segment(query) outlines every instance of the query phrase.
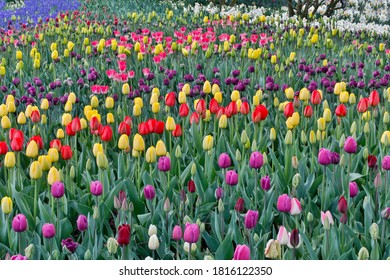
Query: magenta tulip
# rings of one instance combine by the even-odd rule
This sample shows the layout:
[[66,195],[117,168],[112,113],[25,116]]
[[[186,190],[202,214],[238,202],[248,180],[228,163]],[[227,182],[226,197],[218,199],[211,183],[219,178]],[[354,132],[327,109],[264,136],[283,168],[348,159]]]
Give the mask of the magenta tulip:
[[227,184],[231,186],[237,185],[238,181],[238,175],[236,171],[234,170],[230,170],[226,172],[226,174],[225,179]]
[[382,160],[382,168],[385,170],[390,170],[390,156],[386,155]]
[[190,243],[195,243],[198,241],[200,234],[200,229],[198,225],[199,224],[193,223],[194,224],[187,223],[185,228],[184,235],[184,241]]
[[271,186],[271,181],[269,176],[267,175],[263,177],[262,177],[260,181],[261,188],[265,191],[266,191],[270,190]]
[[345,141],[344,146],[344,151],[350,154],[355,153],[356,153],[357,149],[357,145],[356,141],[353,137],[349,136]]
[[351,198],[355,197],[358,193],[359,191],[358,186],[356,182],[350,182],[349,185],[350,192],[350,196]]
[[86,216],[81,214],[78,218],[76,223],[77,225],[78,230],[81,232],[85,231],[88,227],[88,221]]
[[99,181],[92,181],[90,184],[90,191],[92,195],[96,196],[100,196],[102,194],[103,190],[103,186],[101,182]]
[[282,194],[284,195],[279,196],[277,202],[277,207],[278,211],[287,213],[290,212],[291,208],[291,201],[290,197],[286,194]]
[[144,197],[148,200],[153,200],[155,198],[156,192],[154,187],[150,185],[146,185],[144,188]]
[[165,156],[161,157],[160,157],[158,161],[158,169],[161,171],[165,172],[170,170],[171,166],[171,162],[169,157]]
[[177,241],[181,240],[182,236],[182,230],[180,226],[178,225],[176,225],[173,229],[172,235],[172,239],[176,241]]
[[56,198],[60,198],[64,195],[65,189],[64,184],[62,182],[58,181],[56,182],[54,182],[51,187],[51,192],[52,196]]
[[15,216],[12,221],[12,229],[16,232],[23,232],[27,230],[28,224],[26,217],[22,214],[19,214]]
[[235,250],[233,259],[236,260],[250,260],[250,248],[246,245],[242,245],[238,244]]
[[231,161],[230,156],[226,153],[222,153],[219,157],[218,162],[218,166],[222,169],[223,169],[227,168],[231,166]]
[[249,161],[249,166],[252,168],[257,169],[261,168],[263,165],[263,156],[260,152],[256,151],[251,153]]
[[42,233],[43,237],[49,239],[54,237],[56,233],[55,226],[53,224],[47,223],[42,226]]
[[324,165],[328,165],[332,163],[332,154],[328,149],[322,148],[319,150],[318,159],[319,164]]
[[258,211],[248,210],[245,216],[244,221],[245,226],[247,229],[251,229],[255,227],[258,221],[259,212]]

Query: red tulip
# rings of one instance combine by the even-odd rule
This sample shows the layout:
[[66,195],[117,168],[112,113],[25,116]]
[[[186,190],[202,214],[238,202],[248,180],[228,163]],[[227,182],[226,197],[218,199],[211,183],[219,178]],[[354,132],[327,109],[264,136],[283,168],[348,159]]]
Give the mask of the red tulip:
[[260,104],[254,110],[252,114],[252,121],[255,123],[257,123],[263,120],[265,120],[268,115],[268,111],[266,107],[265,106]]
[[335,111],[336,115],[336,116],[341,117],[345,117],[347,113],[347,109],[345,105],[343,104],[341,104],[337,106]]
[[200,117],[199,114],[197,112],[193,112],[190,117],[190,124],[196,123],[197,125],[199,122]]
[[75,119],[74,117],[71,123],[72,130],[76,133],[80,131],[81,131],[81,123],[79,117],[75,117]]
[[214,98],[213,97],[210,101],[209,108],[211,114],[216,114],[218,111],[220,106],[219,105],[216,99]]
[[363,113],[367,111],[369,104],[369,99],[367,98],[362,98],[358,103],[357,108],[358,112]]
[[100,131],[100,136],[101,140],[105,142],[109,142],[112,138],[113,133],[112,130],[111,126],[107,125],[105,126],[103,126],[101,133]]
[[165,123],[162,121],[157,121],[155,128],[155,133],[160,134],[162,134],[164,131],[165,127]]
[[124,118],[124,122],[130,125],[131,128],[132,126],[132,120],[130,116],[125,116]]
[[118,227],[118,236],[117,241],[120,246],[125,246],[129,244],[130,242],[130,236],[131,232],[130,225],[128,224],[123,224]]
[[62,146],[61,140],[57,139],[54,139],[50,141],[50,148],[54,148],[58,150],[56,151],[60,151]]
[[179,115],[182,117],[187,117],[189,113],[189,108],[187,104],[185,103],[184,103],[180,105],[179,110]]
[[224,107],[220,107],[218,111],[216,116],[218,120],[219,119],[221,119],[219,118],[223,115],[225,115],[225,108]]
[[72,158],[72,151],[70,146],[62,146],[61,151],[61,156],[64,160],[68,160]]
[[99,122],[98,118],[95,116],[93,116],[90,120],[89,125],[91,133],[97,135],[98,133],[100,123]]
[[310,100],[313,105],[317,105],[321,103],[321,95],[319,91],[318,90],[314,90],[311,95],[311,99]]
[[72,123],[69,123],[66,127],[66,134],[69,136],[74,136],[75,134],[75,132],[72,128]]
[[285,107],[284,111],[284,115],[286,119],[287,119],[287,118],[292,116],[294,112],[294,107],[293,102],[289,102]]
[[244,115],[247,115],[250,111],[250,107],[248,102],[242,102],[240,109],[240,113]]
[[180,137],[182,134],[182,129],[180,125],[181,124],[176,124],[175,130],[172,131],[172,135],[175,137]]
[[8,151],[8,147],[6,142],[0,142],[0,155],[5,155]]
[[156,132],[157,120],[155,119],[148,119],[146,123],[148,127],[148,133],[154,133]]
[[14,129],[16,128],[11,128],[9,132],[9,139],[11,142],[14,138],[19,137],[24,141],[24,135],[22,131],[20,130]]
[[239,197],[241,198],[238,198],[235,205],[235,209],[236,211],[241,213],[242,212],[244,211],[244,203],[245,203],[243,198]]
[[227,107],[226,106],[225,113],[228,118],[230,118],[232,116],[237,114],[238,112],[238,110],[237,105],[235,101],[231,101]]
[[149,127],[147,123],[143,122],[141,123],[139,123],[138,127],[138,131],[140,135],[145,135],[149,134]]
[[131,133],[131,128],[129,124],[123,121],[119,124],[118,128],[118,132],[120,135],[125,134],[129,136]]
[[368,155],[367,162],[368,160],[368,167],[371,168],[375,168],[375,167],[377,163],[377,157],[374,155],[370,155],[372,154]]
[[40,120],[40,112],[37,110],[35,110],[31,112],[31,116],[30,117],[32,122],[35,123],[39,122]]
[[11,142],[11,149],[14,151],[22,151],[23,149],[23,142],[24,142],[23,138],[19,137],[14,137]]
[[309,105],[307,105],[304,109],[304,115],[307,119],[308,118],[312,117],[313,113],[313,108]]
[[375,90],[373,90],[370,95],[369,98],[369,105],[373,107],[377,106],[380,102],[380,98],[378,92]]
[[201,114],[205,113],[206,109],[206,104],[204,99],[200,99],[197,103],[195,108],[197,113],[200,115],[203,115]]
[[172,107],[175,105],[176,97],[174,92],[169,92],[165,97],[165,102],[167,106]]
[[347,202],[344,196],[341,196],[338,202],[338,211],[343,214],[346,214],[348,210],[348,207]]
[[194,193],[196,190],[196,186],[194,181],[193,180],[189,180],[187,185],[188,189],[188,190],[190,193]]

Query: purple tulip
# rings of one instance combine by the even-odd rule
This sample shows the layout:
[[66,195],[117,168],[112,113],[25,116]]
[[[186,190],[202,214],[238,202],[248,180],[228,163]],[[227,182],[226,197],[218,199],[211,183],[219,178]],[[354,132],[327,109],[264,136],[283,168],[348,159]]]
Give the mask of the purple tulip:
[[344,146],[344,151],[350,154],[355,153],[356,153],[357,149],[357,145],[356,141],[353,137],[349,136],[345,141]]
[[384,209],[381,213],[382,218],[387,220],[388,218],[389,220],[390,214],[390,207],[388,207]]
[[236,171],[234,170],[231,170],[227,171],[225,178],[227,184],[231,186],[237,185],[238,181],[238,175]]
[[235,210],[240,213],[244,211],[245,206],[244,203],[245,205],[244,199],[240,197],[240,198],[237,199],[235,206]]
[[166,156],[162,156],[164,157],[160,157],[158,163],[158,169],[161,171],[165,172],[170,170],[171,166],[170,158]]
[[250,250],[248,246],[246,245],[242,245],[238,244],[235,250],[233,259],[236,260],[250,260]]
[[49,239],[54,237],[56,233],[55,227],[54,225],[49,223],[45,223],[42,227],[42,233],[43,237]]
[[355,197],[358,193],[359,191],[358,186],[356,182],[350,182],[349,185],[350,192],[350,196],[351,198]]
[[148,200],[153,200],[156,194],[155,188],[154,187],[150,185],[146,185],[144,188],[144,197]]
[[382,160],[382,168],[385,170],[390,170],[390,156],[386,155]]
[[230,157],[227,153],[223,153],[219,156],[218,163],[219,167],[223,169],[227,168],[231,166],[231,161]]
[[331,152],[331,163],[334,164],[338,164],[340,160],[340,156],[339,153],[335,152]]
[[261,188],[265,191],[266,191],[270,190],[271,186],[270,184],[271,182],[270,178],[267,174],[266,176],[262,177],[260,181]]
[[179,225],[175,225],[174,229],[173,227],[172,238],[173,240],[177,241],[181,240],[182,236],[182,230],[180,226]]
[[263,165],[263,156],[260,152],[256,151],[251,153],[249,161],[249,166],[252,168],[257,169],[261,168]]
[[65,247],[72,255],[75,252],[79,244],[76,242],[74,242],[72,238],[69,238],[62,240],[61,244],[63,245],[61,246]]
[[332,163],[332,154],[328,149],[322,148],[321,148],[318,155],[318,160],[319,164],[324,165],[328,165]]
[[195,243],[198,241],[200,234],[200,230],[198,224],[194,223],[193,224],[187,223],[185,228],[184,235],[184,241],[190,243]]
[[16,232],[22,232],[26,231],[27,227],[28,227],[28,223],[26,218],[25,215],[21,214],[19,214],[15,216],[12,221],[12,229]]
[[103,191],[103,187],[101,182],[99,181],[92,181],[90,184],[90,190],[91,194],[95,196],[99,196],[101,195]]
[[215,198],[218,200],[222,198],[223,198],[224,192],[222,188],[220,187],[218,187],[215,191]]
[[64,195],[65,189],[64,184],[60,181],[56,181],[58,182],[54,182],[51,187],[51,192],[52,196],[56,198],[60,198]]
[[86,216],[81,214],[80,214],[78,218],[76,224],[77,222],[77,227],[80,232],[81,232],[85,231],[88,227],[88,221]]
[[287,213],[290,212],[291,208],[291,201],[290,197],[286,194],[283,194],[278,197],[277,203],[277,207],[278,211]]
[[245,226],[247,229],[251,229],[255,227],[258,221],[258,217],[259,215],[258,211],[248,210],[248,211],[245,216],[244,221]]

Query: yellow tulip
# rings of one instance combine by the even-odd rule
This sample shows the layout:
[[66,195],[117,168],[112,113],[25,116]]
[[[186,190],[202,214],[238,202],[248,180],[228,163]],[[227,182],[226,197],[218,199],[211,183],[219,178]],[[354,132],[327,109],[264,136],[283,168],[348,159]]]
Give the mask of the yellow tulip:
[[388,147],[389,145],[390,147],[390,131],[388,131],[390,130],[386,131],[382,134],[381,139],[381,143]]
[[216,92],[214,95],[214,99],[216,99],[218,104],[220,104],[222,102],[223,98],[222,93],[220,92]]
[[11,122],[8,116],[3,116],[1,119],[1,125],[3,129],[7,129],[11,128]]
[[211,93],[211,85],[209,81],[207,79],[204,83],[203,87],[203,91],[206,95],[207,94]]
[[285,94],[287,99],[293,99],[294,97],[294,90],[290,87],[285,90]]
[[179,92],[178,100],[179,104],[183,104],[186,103],[186,94],[182,91]]
[[293,140],[292,137],[293,139],[292,135],[292,131],[290,130],[288,130],[286,135],[285,137],[285,141],[284,141],[286,145],[292,145]]
[[334,94],[339,95],[343,90],[342,91],[342,87],[341,83],[336,83],[334,87]]
[[146,152],[145,158],[147,162],[148,163],[152,163],[156,162],[156,155],[157,157],[156,148],[153,146],[152,146],[148,148]]
[[294,127],[298,125],[299,125],[300,120],[300,116],[298,112],[294,112],[291,118],[291,123]]
[[141,97],[136,97],[134,100],[134,104],[140,106],[140,108],[143,108],[144,104],[143,106],[143,101]]
[[275,141],[276,139],[276,132],[275,128],[271,128],[270,133],[270,139],[271,141]]
[[106,117],[107,124],[110,124],[115,122],[115,119],[113,114],[112,113],[108,113]]
[[58,58],[58,51],[56,50],[54,50],[51,55],[51,57],[53,60],[57,60]]
[[175,120],[174,121],[173,117],[168,117],[166,121],[166,122],[165,126],[166,130],[170,131],[174,131],[176,127]]
[[40,108],[43,110],[48,110],[49,106],[49,101],[45,98],[41,100],[41,104]]
[[215,93],[220,92],[220,88],[218,84],[213,84],[212,87],[212,94],[215,95]]
[[191,94],[190,93],[190,85],[187,83],[183,86],[182,91],[187,95]]
[[0,76],[4,77],[6,73],[6,68],[4,66],[0,66]]
[[137,133],[134,137],[133,140],[133,149],[138,152],[141,152],[145,150],[145,144],[144,140],[141,135]]
[[68,97],[68,101],[69,101],[73,104],[75,104],[77,99],[76,94],[73,92],[71,92]]
[[156,114],[160,111],[160,103],[156,102],[152,104],[152,111],[155,115]]
[[38,179],[42,177],[42,171],[40,163],[38,161],[33,161],[30,167],[30,171],[29,174],[31,179]]
[[23,55],[22,51],[18,50],[17,52],[16,50],[16,59],[18,60],[22,60],[23,56]]
[[52,166],[49,171],[47,177],[47,181],[50,186],[54,183],[60,181],[60,173],[57,169],[56,167]]
[[16,161],[14,152],[7,152],[5,156],[4,163],[5,167],[9,168],[13,168],[15,165]]
[[220,117],[219,122],[219,128],[225,129],[227,126],[227,116],[224,114]]
[[7,105],[7,111],[10,113],[15,113],[16,111],[16,107],[14,102],[9,102]]
[[209,135],[208,135],[204,137],[203,141],[203,145],[202,145],[204,150],[207,151],[211,150],[213,146],[213,136]]
[[316,137],[316,133],[312,130],[311,129],[309,137],[309,141],[311,144],[315,144],[317,142]]
[[103,152],[103,145],[100,143],[95,143],[93,147],[93,154],[96,158],[98,153],[99,152]]
[[55,162],[57,162],[59,159],[59,155],[58,150],[54,148],[50,148],[48,151],[48,155],[50,158],[52,163]]
[[48,171],[51,167],[52,162],[51,161],[51,157],[48,155],[42,155],[38,157],[38,161],[40,164],[43,172],[44,171]]
[[119,139],[118,142],[118,148],[121,150],[125,150],[129,149],[130,145],[129,143],[129,139],[128,135],[124,134],[122,134]]
[[31,140],[27,146],[26,151],[26,155],[31,158],[33,158],[37,156],[38,154],[38,144],[33,140]]
[[231,94],[231,100],[235,102],[240,99],[240,92],[236,90],[234,90]]
[[71,124],[72,118],[71,114],[67,113],[64,113],[62,116],[62,124],[63,126],[67,126],[70,122]]
[[0,117],[6,116],[8,114],[8,110],[6,104],[1,104],[0,107]]
[[111,97],[107,97],[105,101],[105,107],[108,109],[112,109],[114,106],[114,99]]
[[151,105],[152,105],[157,102],[159,102],[159,95],[156,93],[152,93],[149,103]]
[[162,140],[159,140],[156,145],[155,152],[156,150],[156,155],[160,157],[161,156],[165,156],[167,152],[165,144]]
[[73,103],[68,100],[65,104],[64,109],[65,112],[71,112],[73,107],[72,104]]
[[33,64],[34,69],[40,69],[41,65],[40,59],[34,59]]
[[344,91],[340,93],[339,98],[340,102],[343,103],[347,103],[349,100],[349,93],[346,91]]
[[97,108],[99,105],[99,101],[97,97],[96,96],[92,96],[91,101],[91,107],[93,108]]
[[97,154],[96,159],[96,161],[98,168],[102,169],[106,169],[108,165],[108,160],[105,154],[104,153],[99,151]]
[[56,137],[60,139],[64,138],[64,133],[63,129],[58,129],[56,133]]
[[3,213],[6,214],[10,214],[12,212],[13,208],[13,203],[11,198],[7,196],[4,196],[1,200],[1,208]]
[[302,101],[306,101],[310,99],[310,92],[306,89],[308,88],[302,88],[300,91],[299,95],[299,99]]
[[324,131],[326,127],[326,123],[325,118],[319,118],[317,121],[317,126],[320,131]]
[[140,116],[142,112],[141,108],[138,104],[134,104],[133,109],[133,115],[136,116]]
[[329,108],[325,108],[324,110],[323,117],[324,118],[326,122],[330,122],[331,120],[331,116],[332,118],[331,112]]

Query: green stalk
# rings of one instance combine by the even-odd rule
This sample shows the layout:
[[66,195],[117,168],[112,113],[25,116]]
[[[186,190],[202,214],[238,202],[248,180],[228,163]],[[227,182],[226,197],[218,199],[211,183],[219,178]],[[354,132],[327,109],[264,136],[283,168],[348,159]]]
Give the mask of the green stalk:
[[34,224],[36,225],[37,210],[38,194],[38,184],[37,180],[34,180]]
[[324,168],[323,175],[322,185],[321,202],[321,209],[324,210],[326,209],[324,209],[325,203],[325,188],[326,180],[325,182],[326,178],[326,165],[323,165],[323,170]]

